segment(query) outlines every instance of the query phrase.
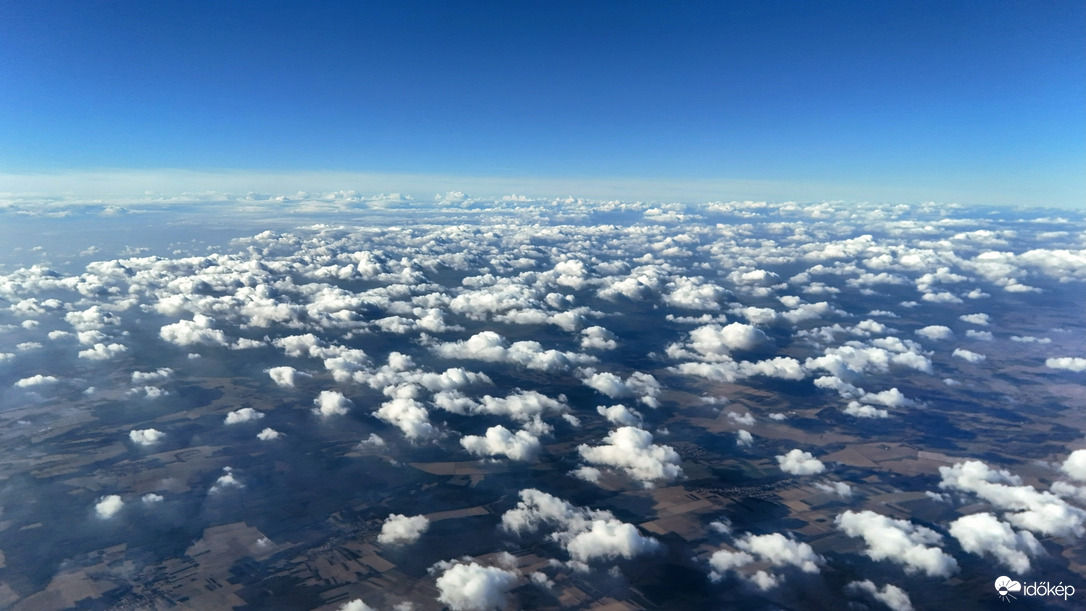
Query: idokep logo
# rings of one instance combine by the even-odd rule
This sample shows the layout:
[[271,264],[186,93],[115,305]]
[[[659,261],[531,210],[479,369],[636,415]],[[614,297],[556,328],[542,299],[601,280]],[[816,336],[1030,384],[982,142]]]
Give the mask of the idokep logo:
[[1013,593],[1019,593],[1023,596],[1032,597],[1044,597],[1053,596],[1060,597],[1066,600],[1074,595],[1076,589],[1071,585],[1065,585],[1061,582],[1056,585],[1052,585],[1048,582],[1034,582],[1025,586],[1007,576],[1001,576],[995,580],[994,586],[1000,598],[1006,602],[1016,598]]

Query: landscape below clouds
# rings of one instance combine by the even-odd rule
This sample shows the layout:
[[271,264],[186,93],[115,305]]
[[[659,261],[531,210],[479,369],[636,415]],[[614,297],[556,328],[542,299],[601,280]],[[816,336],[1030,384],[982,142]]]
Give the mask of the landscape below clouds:
[[997,577],[1074,585],[1073,598],[1019,601],[1074,609],[1086,594],[1086,378],[1086,220],[1081,212],[929,205],[732,202],[668,204],[511,196],[493,201],[453,191],[425,203],[399,194],[372,196],[341,192],[103,203],[7,200],[0,221],[16,248],[0,267],[0,608],[24,609],[141,607],[330,609],[657,608],[990,608],[1003,604],[992,585]]

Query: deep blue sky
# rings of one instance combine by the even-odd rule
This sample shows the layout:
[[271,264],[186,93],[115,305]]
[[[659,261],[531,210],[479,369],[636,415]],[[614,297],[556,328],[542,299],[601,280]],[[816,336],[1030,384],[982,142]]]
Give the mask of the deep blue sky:
[[1081,1],[879,2],[305,2],[157,1],[6,2],[0,5],[0,173],[66,172],[96,168],[363,172],[545,178],[695,180],[739,180],[808,186],[810,200],[849,196],[879,200],[905,188],[920,198],[1072,205],[1086,200],[1086,3]]

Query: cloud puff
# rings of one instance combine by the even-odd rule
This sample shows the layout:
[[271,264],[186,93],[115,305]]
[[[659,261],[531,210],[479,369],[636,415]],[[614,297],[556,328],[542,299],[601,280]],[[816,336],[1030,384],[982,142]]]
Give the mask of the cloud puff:
[[1031,486],[1021,485],[1021,479],[1004,470],[997,471],[989,468],[984,462],[971,460],[948,467],[939,467],[941,477],[940,488],[972,493],[995,507],[1005,511],[1004,518],[1016,527],[1047,535],[1071,537],[1081,537],[1086,531],[1086,510],[1070,505],[1057,495],[1047,491],[1038,491]]
[[269,427],[264,429],[257,434],[257,438],[262,441],[270,441],[275,440],[280,438],[283,434]]
[[503,455],[512,460],[521,461],[533,461],[540,451],[540,443],[537,437],[524,430],[518,431],[514,434],[501,425],[489,427],[484,436],[464,436],[460,441],[461,445],[469,452],[477,456],[490,457]]
[[94,344],[91,348],[79,351],[77,357],[89,360],[106,360],[111,359],[127,351],[127,347],[124,344],[114,343],[107,344],[99,342]]
[[427,529],[428,530],[430,523],[429,519],[422,515],[413,516],[409,517],[401,514],[391,514],[384,522],[380,533],[377,538],[378,542],[384,545],[400,545],[416,542]]
[[1081,372],[1086,371],[1086,358],[1076,357],[1057,357],[1055,358],[1047,358],[1044,364],[1048,367],[1054,369],[1066,370],[1076,372]]
[[466,340],[434,344],[433,349],[436,354],[445,358],[475,359],[490,362],[499,362],[515,364],[526,368],[550,372],[566,371],[576,366],[590,364],[596,361],[596,357],[570,352],[563,352],[551,349],[545,351],[539,342],[531,341],[520,341],[510,344],[500,335],[491,331],[483,331]]
[[953,332],[949,327],[941,325],[932,325],[918,329],[915,333],[923,337],[933,340],[943,340],[953,338]]
[[187,346],[203,344],[227,346],[228,342],[226,335],[220,330],[213,328],[214,319],[201,314],[196,314],[192,321],[184,320],[164,326],[160,329],[160,336],[163,340],[181,346]]
[[534,532],[544,526],[551,526],[553,530],[549,537],[563,547],[574,561],[585,563],[600,559],[630,558],[659,549],[661,545],[654,538],[643,536],[635,526],[622,522],[605,510],[594,510],[577,507],[562,499],[535,489],[525,489],[520,492],[518,506],[502,514],[502,525],[505,530],[518,533]]
[[13,387],[20,388],[28,388],[38,386],[48,385],[57,383],[59,379],[53,376],[48,376],[40,374],[36,374],[36,375],[20,379],[13,384]]
[[96,503],[95,508],[96,515],[101,519],[108,519],[113,517],[123,508],[124,504],[123,500],[119,495],[113,494],[100,497]]
[[224,419],[225,425],[230,425],[248,422],[258,420],[264,418],[265,414],[249,407],[245,407],[229,412]]
[[1072,452],[1060,467],[1063,472],[1073,479],[1079,481],[1086,482],[1086,449],[1080,449]]
[[928,576],[947,577],[958,570],[957,562],[937,546],[943,537],[929,528],[915,525],[908,521],[892,519],[868,510],[858,512],[847,511],[837,516],[834,523],[850,537],[863,537],[867,546],[866,555],[875,560],[887,560],[903,565],[907,573],[922,572]]
[[609,422],[622,426],[632,426],[639,427],[642,423],[642,415],[635,410],[630,409],[623,405],[616,405],[612,406],[598,406],[597,411],[600,415],[605,417]]
[[657,397],[662,389],[654,376],[640,372],[635,372],[624,380],[615,374],[608,372],[595,373],[591,368],[584,371],[587,377],[582,380],[584,384],[612,398],[636,397],[641,402],[653,408],[658,407],[659,403]]
[[[808,544],[791,539],[779,533],[756,535],[747,533],[734,542],[735,550],[719,550],[712,555],[709,561],[711,569],[710,578],[714,581],[719,581],[726,572],[741,569],[756,562],[767,563],[774,568],[795,567],[806,573],[817,573],[823,560]],[[777,585],[780,581],[780,577],[764,571],[758,571],[745,577],[763,590],[767,590]]]
[[593,447],[586,444],[579,445],[577,449],[584,460],[590,464],[608,466],[622,470],[628,476],[639,481],[648,488],[656,480],[671,481],[683,475],[679,456],[670,446],[653,444],[653,435],[642,429],[630,426],[625,426],[612,431],[605,437],[603,445]]
[[912,603],[907,593],[902,589],[891,584],[886,584],[880,589],[870,580],[850,582],[845,589],[866,594],[875,600],[884,604],[892,611],[913,611]]
[[592,326],[581,330],[581,348],[584,350],[612,350],[617,347],[617,343],[615,335],[605,328],[600,326]]
[[338,391],[327,391],[321,391],[318,397],[314,399],[314,403],[317,407],[313,411],[323,417],[328,417],[347,414],[353,403]]
[[957,348],[953,351],[952,356],[965,360],[971,363],[977,363],[986,360],[986,356],[963,348]]
[[1020,574],[1026,573],[1030,568],[1030,556],[1039,555],[1043,550],[1040,544],[1031,532],[1015,532],[1011,526],[990,513],[977,513],[964,516],[950,523],[948,530],[965,551],[980,555],[990,555],[1002,564]]
[[245,485],[234,475],[232,467],[227,466],[223,468],[223,474],[214,482],[209,491],[213,494],[221,492],[226,489],[231,488],[241,488]]
[[968,323],[977,325],[986,326],[990,324],[990,318],[988,314],[984,313],[975,313],[973,314],[963,315],[959,316],[959,319]]
[[377,611],[374,608],[369,606],[361,599],[354,599],[347,602],[338,607],[337,611]]
[[151,428],[152,429],[134,430],[130,431],[129,436],[131,441],[139,445],[146,446],[153,445],[165,437],[165,434],[155,429]]
[[418,388],[412,384],[385,390],[393,397],[390,401],[386,402],[375,412],[374,416],[399,428],[407,438],[412,440],[431,436],[437,431],[429,421],[429,414],[425,407],[416,399]]
[[825,470],[825,465],[810,453],[797,448],[790,451],[787,454],[775,456],[782,471],[794,475],[808,475],[820,473]]
[[506,595],[519,581],[519,573],[497,567],[485,567],[474,562],[466,563],[458,562],[454,563],[440,562],[434,568],[444,571],[435,581],[439,592],[438,600],[454,611],[487,611],[504,608],[506,604]]
[[146,505],[153,505],[162,502],[164,498],[163,496],[155,493],[147,493],[141,496],[141,501]]
[[728,354],[731,350],[750,350],[763,343],[768,339],[762,331],[750,325],[741,323],[732,323],[725,326],[715,325],[706,325],[695,329],[689,333],[689,344],[692,349],[705,357],[710,358]]
[[280,387],[291,388],[295,386],[297,376],[304,375],[294,368],[289,366],[281,366],[279,367],[268,368],[267,372],[274,383]]
[[171,368],[160,368],[152,372],[144,372],[136,371],[131,374],[132,383],[137,384],[154,384],[168,380],[174,372]]

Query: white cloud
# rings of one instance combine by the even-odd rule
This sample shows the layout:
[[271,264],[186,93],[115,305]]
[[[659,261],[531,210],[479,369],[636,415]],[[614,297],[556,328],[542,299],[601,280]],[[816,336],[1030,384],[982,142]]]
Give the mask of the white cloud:
[[155,429],[151,428],[150,429],[136,430],[130,431],[129,435],[131,442],[144,446],[149,446],[156,443],[166,436],[165,434]]
[[295,387],[297,375],[305,375],[294,368],[289,366],[281,366],[279,367],[268,368],[267,372],[274,383],[280,387],[291,388]]
[[354,599],[344,603],[336,611],[375,611],[377,610],[368,605],[361,599]]
[[753,437],[749,431],[743,430],[738,430],[736,436],[736,445],[742,447],[748,447],[752,446],[753,442]]
[[941,325],[930,325],[917,330],[915,333],[923,337],[933,340],[943,340],[953,338],[953,332],[949,327]]
[[959,570],[957,562],[938,547],[942,537],[936,532],[905,520],[892,519],[868,510],[858,512],[846,511],[836,517],[835,524],[850,537],[863,537],[867,546],[866,555],[875,560],[887,560],[903,565],[907,573],[922,572],[928,576],[947,577]]
[[269,427],[265,428],[257,434],[257,438],[262,441],[270,441],[275,440],[280,438],[283,434]]
[[111,359],[127,351],[127,346],[117,343],[113,343],[107,344],[99,342],[94,344],[91,348],[79,351],[77,357],[89,360],[106,360]]
[[502,525],[505,530],[518,533],[534,532],[543,526],[550,526],[555,529],[549,537],[561,545],[575,562],[586,563],[601,559],[611,560],[620,557],[627,559],[659,549],[660,545],[655,539],[642,535],[635,526],[619,521],[609,511],[585,509],[575,506],[559,498],[534,489],[525,489],[520,492],[520,500],[515,508],[502,514]]
[[1024,574],[1030,570],[1030,557],[1042,554],[1043,548],[1031,532],[1015,532],[1013,528],[990,513],[977,513],[964,516],[950,523],[948,529],[950,533],[959,543],[965,551],[980,555],[990,555],[1006,567],[1020,574]]
[[845,588],[853,591],[865,593],[877,601],[887,606],[892,611],[913,611],[913,607],[910,599],[908,595],[903,589],[891,584],[886,584],[880,589],[870,580],[850,582]]
[[438,343],[433,346],[434,352],[440,356],[451,359],[468,359],[515,364],[526,368],[551,372],[565,371],[579,365],[587,365],[597,361],[595,357],[572,352],[564,352],[551,349],[544,350],[539,342],[531,341],[520,341],[510,344],[500,335],[491,331],[483,331],[466,340],[447,343]]
[[95,508],[96,515],[101,519],[108,519],[114,517],[123,508],[124,504],[123,500],[119,495],[113,494],[100,497],[96,503]]
[[628,476],[647,486],[658,480],[671,481],[683,475],[678,454],[670,446],[653,444],[653,434],[639,428],[627,426],[612,431],[605,437],[603,445],[593,447],[586,444],[579,445],[577,449],[584,460],[590,464],[614,467],[621,470]]
[[264,418],[265,414],[249,407],[245,407],[229,412],[224,419],[225,425],[230,425],[248,422],[258,420]]
[[391,514],[385,521],[377,538],[378,542],[384,545],[401,545],[415,542],[428,530],[430,522],[424,515],[418,515],[409,517],[401,514]]
[[890,413],[886,410],[876,408],[870,405],[864,404],[857,401],[850,401],[846,407],[843,413],[859,418],[888,418]]
[[164,497],[161,495],[154,493],[147,493],[141,496],[141,501],[146,505],[154,505],[163,501]]
[[496,567],[484,567],[474,562],[466,563],[459,562],[455,563],[441,562],[434,566],[444,572],[435,580],[439,593],[438,600],[454,611],[488,611],[505,607],[507,594],[517,583],[520,577],[517,572]]
[[988,314],[984,313],[976,313],[959,316],[959,319],[968,323],[977,325],[986,326],[990,324],[990,318]]
[[[761,535],[746,533],[735,542],[735,551],[726,549],[714,552],[709,561],[711,569],[710,578],[714,581],[720,581],[728,571],[738,571],[757,562],[766,563],[774,568],[794,567],[806,573],[817,573],[824,560],[814,552],[810,545],[789,538],[779,533],[772,533]],[[758,570],[752,573],[740,572],[747,580],[763,590],[767,590],[779,585],[781,578],[764,570]]]
[[641,414],[621,404],[612,406],[598,406],[597,411],[600,415],[605,417],[611,423],[622,426],[635,426],[639,427],[643,422]]
[[963,348],[957,348],[953,351],[952,356],[965,360],[971,363],[977,363],[986,360],[986,356]]
[[172,375],[174,371],[170,368],[161,368],[152,372],[144,372],[136,371],[131,374],[132,383],[137,384],[152,384],[162,382],[168,380]]
[[1086,371],[1086,358],[1076,357],[1059,357],[1046,359],[1045,364],[1048,368],[1066,370],[1074,372],[1081,372]]
[[1019,528],[1043,534],[1067,537],[1081,537],[1086,531],[1086,510],[1070,505],[1063,499],[1049,491],[1038,491],[1031,486],[1021,485],[1021,479],[1004,470],[996,471],[980,461],[971,460],[948,467],[939,467],[941,477],[940,488],[969,492],[1004,511],[1003,518]]
[[794,475],[808,475],[820,473],[825,470],[825,465],[810,453],[797,448],[790,451],[787,454],[775,456],[782,471]]
[[1086,449],[1080,449],[1071,452],[1067,459],[1061,465],[1060,470],[1076,481],[1086,482]]
[[659,403],[656,397],[661,393],[661,388],[654,376],[640,372],[635,372],[624,380],[615,374],[608,372],[597,373],[590,368],[584,371],[588,377],[582,380],[584,384],[612,398],[636,397],[639,401],[653,408],[658,407]]
[[53,376],[48,376],[40,374],[36,374],[36,375],[20,379],[13,384],[13,387],[20,388],[28,388],[38,386],[49,385],[57,383],[59,379]]
[[707,325],[699,327],[690,332],[690,347],[704,357],[710,358],[726,355],[732,350],[750,350],[769,340],[763,332],[752,325],[740,323],[732,323],[725,326],[717,325]]
[[592,326],[581,330],[581,346],[582,350],[614,350],[617,346],[617,339],[615,335],[604,327],[598,326]]
[[326,391],[321,392],[314,402],[317,407],[313,411],[323,417],[329,417],[347,414],[353,403],[338,391]]
[[521,461],[534,461],[540,450],[540,443],[537,437],[524,430],[518,431],[514,434],[500,424],[487,429],[485,436],[463,436],[459,442],[469,452],[477,456],[490,457],[503,455],[512,460]]
[[213,328],[214,319],[201,314],[195,314],[192,321],[184,320],[164,326],[160,329],[160,336],[163,340],[181,346],[187,346],[203,344],[227,346],[229,341],[221,330]]
[[214,483],[208,491],[213,494],[218,493],[228,488],[243,488],[244,484],[234,475],[232,467],[227,466],[223,468],[223,474]]
[[415,398],[419,389],[411,384],[386,390],[386,394],[391,394],[392,399],[384,404],[375,412],[374,416],[399,428],[407,438],[412,440],[432,436],[437,431],[429,421],[429,414],[425,407]]

